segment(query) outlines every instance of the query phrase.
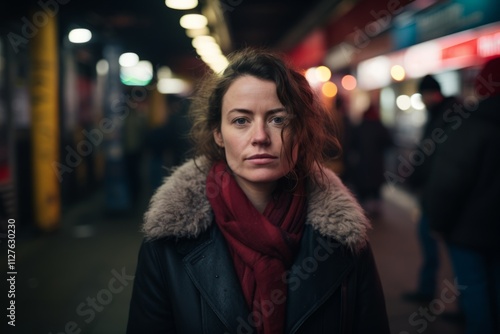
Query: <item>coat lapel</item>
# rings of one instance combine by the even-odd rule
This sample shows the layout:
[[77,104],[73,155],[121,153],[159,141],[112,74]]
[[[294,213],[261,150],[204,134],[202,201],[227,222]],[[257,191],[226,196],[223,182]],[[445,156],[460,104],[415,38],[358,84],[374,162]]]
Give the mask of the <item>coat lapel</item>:
[[[288,286],[286,326],[286,333],[294,333],[306,319],[318,309],[340,286],[343,280],[353,267],[353,259],[340,244],[329,239],[321,236],[307,225],[302,239],[300,250],[291,268],[286,274],[285,278]],[[183,261],[188,274],[207,303],[222,322],[231,332],[236,332],[238,327],[243,323],[248,326],[246,317],[250,312],[247,306],[226,245],[222,235],[217,228],[212,228],[210,232],[211,236],[187,255]]]
[[249,314],[249,310],[244,299],[240,284],[236,274],[225,242],[221,234],[216,227],[210,230],[211,238],[192,251],[183,260],[186,270],[195,285],[199,290],[201,294],[208,304],[228,329],[232,332],[236,332],[236,328],[247,320],[241,317]]
[[320,307],[340,286],[344,278],[350,271],[353,267],[353,262],[352,258],[339,243],[335,242],[320,235],[316,232],[308,225],[306,225],[299,253],[291,268],[287,273],[286,278],[288,286],[287,305],[286,333],[294,333],[306,319]]

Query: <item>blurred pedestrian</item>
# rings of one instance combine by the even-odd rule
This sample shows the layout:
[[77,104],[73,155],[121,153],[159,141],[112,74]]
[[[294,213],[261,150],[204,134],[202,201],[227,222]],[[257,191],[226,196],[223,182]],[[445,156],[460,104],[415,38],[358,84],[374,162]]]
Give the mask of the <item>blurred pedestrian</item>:
[[149,154],[149,179],[150,191],[153,192],[162,184],[163,180],[167,173],[166,166],[166,155],[170,147],[168,139],[168,126],[166,122],[163,124],[157,125],[149,129],[146,136],[146,148]]
[[229,65],[221,75],[213,74],[206,81],[193,103],[194,120],[192,133],[198,158],[187,162],[176,170],[157,191],[145,216],[144,230],[147,237],[140,250],[129,315],[128,333],[282,333],[294,331],[305,333],[389,333],[384,297],[367,236],[368,222],[357,203],[334,173],[322,166],[325,145],[338,146],[337,140],[328,130],[332,117],[315,98],[311,88],[303,76],[289,67],[277,56],[266,52],[248,49],[231,55]]
[[[411,189],[416,195],[419,201],[421,214],[418,224],[418,238],[420,243],[422,255],[422,264],[419,270],[418,286],[416,291],[405,293],[402,299],[413,302],[417,302],[428,303],[433,300],[436,292],[439,266],[439,245],[437,240],[431,233],[427,211],[425,207],[422,203],[426,195],[425,190],[431,174],[431,165],[435,155],[434,152],[430,152],[419,166],[415,166],[415,169],[408,179]],[[423,134],[416,150],[426,147],[430,141],[434,146],[433,135],[434,131],[448,131],[450,123],[446,121],[445,113],[452,111],[454,105],[459,105],[459,100],[455,97],[445,97],[442,92],[441,87],[437,80],[431,75],[426,75],[421,80],[418,87],[418,91],[427,110],[427,120],[423,130]]]
[[150,129],[147,135],[147,145],[150,155],[150,182],[153,193],[162,183],[164,178],[169,175],[174,167],[178,166],[187,160],[191,147],[191,143],[189,139],[190,122],[188,116],[188,110],[189,102],[186,98],[174,95],[170,95],[167,100],[169,113],[164,122]]
[[141,170],[144,155],[146,132],[147,134],[147,122],[145,112],[144,110],[147,106],[146,102],[137,102],[137,107],[130,108],[126,118],[124,119],[123,128],[123,139],[124,157],[128,184],[129,186],[130,196],[133,205],[137,204],[143,190],[143,180]]
[[348,159],[350,151],[350,146],[352,134],[352,130],[353,126],[350,118],[346,98],[338,94],[335,98],[335,105],[334,109],[337,117],[338,127],[338,135],[342,150],[341,151],[341,156],[335,160],[341,165],[336,168],[331,169],[336,172],[346,186],[350,186],[351,172],[350,174],[351,168]]
[[381,122],[379,108],[372,103],[364,112],[360,124],[352,128],[350,138],[349,153],[351,182],[354,191],[365,210],[370,217],[375,218],[380,214],[380,210],[381,188],[385,181],[384,173],[385,171],[385,154],[387,150],[392,144],[392,139],[388,130]]
[[190,100],[184,97],[171,95],[169,101],[172,111],[167,124],[167,138],[168,146],[170,147],[172,156],[171,159],[171,166],[167,167],[173,167],[178,166],[186,161],[192,148],[191,142],[189,138],[189,135],[191,124],[188,113],[190,102]]
[[475,84],[475,92],[480,101],[477,110],[463,111],[461,119],[457,119],[451,132],[447,133],[447,139],[437,148],[429,181],[425,204],[428,209],[431,228],[445,240],[459,287],[463,287],[459,296],[466,321],[466,334],[480,334],[499,333],[500,305],[500,212],[498,208],[500,198],[500,58],[496,58],[486,63],[477,77]]

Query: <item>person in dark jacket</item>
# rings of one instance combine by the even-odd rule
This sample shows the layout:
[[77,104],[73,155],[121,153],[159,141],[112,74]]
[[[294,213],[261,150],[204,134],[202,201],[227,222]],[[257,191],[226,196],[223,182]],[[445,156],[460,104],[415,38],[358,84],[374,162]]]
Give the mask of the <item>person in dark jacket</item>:
[[498,322],[500,318],[500,212],[497,207],[500,202],[500,57],[487,62],[477,77],[475,86],[476,96],[481,100],[476,108],[464,109],[460,117],[456,116],[452,127],[453,131],[448,132],[446,140],[437,148],[432,167],[425,204],[428,209],[431,228],[445,240],[457,280],[459,285],[466,288],[460,294],[461,305],[465,315],[467,334],[478,333],[500,333]]
[[[432,234],[429,225],[428,213],[423,203],[424,199],[427,197],[426,186],[429,182],[431,171],[432,162],[435,156],[435,146],[440,144],[434,141],[435,133],[447,132],[451,124],[448,120],[450,114],[460,102],[456,97],[443,95],[439,82],[431,75],[425,75],[418,84],[418,90],[422,97],[422,101],[426,107],[427,111],[427,120],[424,126],[422,137],[415,151],[426,150],[427,152],[422,162],[419,161],[419,165],[415,167],[414,172],[409,176],[408,181],[411,191],[415,193],[420,205],[420,218],[418,222],[418,238],[421,248],[421,252],[423,261],[419,270],[418,285],[417,290],[403,294],[403,299],[411,302],[428,303],[432,301],[437,291],[437,282],[439,266],[439,246],[438,241]],[[447,313],[449,320],[460,320],[460,313],[455,314]]]
[[330,114],[317,101],[305,78],[285,64],[278,56],[261,50],[245,49],[232,55],[228,66],[221,75],[214,74],[207,79],[192,103],[193,124],[192,133],[197,156],[174,171],[152,198],[143,227],[146,237],[140,249],[129,314],[127,333],[197,333],[389,333],[384,297],[367,234],[369,224],[359,205],[334,173],[322,166],[324,146],[334,147],[336,141],[329,131]]
[[380,119],[380,109],[372,102],[363,114],[361,123],[351,129],[351,139],[348,153],[351,159],[350,163],[353,188],[360,202],[369,216],[375,218],[379,215],[380,211],[381,188],[385,181],[384,174],[385,170],[385,164],[384,159],[386,151],[392,144],[392,139],[388,130],[383,124]]

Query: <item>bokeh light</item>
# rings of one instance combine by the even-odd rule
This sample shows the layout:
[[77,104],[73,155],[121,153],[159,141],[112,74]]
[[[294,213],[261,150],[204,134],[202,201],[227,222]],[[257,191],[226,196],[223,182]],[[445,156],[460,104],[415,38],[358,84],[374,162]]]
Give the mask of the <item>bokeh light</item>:
[[336,96],[338,89],[336,85],[332,82],[331,81],[327,81],[322,85],[321,90],[324,96],[331,98],[332,97]]
[[355,77],[351,75],[346,75],[342,78],[341,83],[343,88],[349,91],[355,89],[357,85],[357,81]]
[[76,44],[85,43],[91,40],[92,36],[92,34],[90,30],[82,28],[77,28],[79,29],[74,29],[69,32],[68,37],[69,41]]
[[139,57],[136,53],[130,52],[120,54],[119,61],[120,66],[125,67],[131,67],[136,65],[139,61]]
[[417,93],[414,93],[410,98],[412,107],[417,110],[421,110],[425,109],[425,106],[423,102],[422,103],[422,98],[421,94]]
[[411,100],[409,96],[407,95],[401,95],[396,98],[396,104],[399,109],[404,111],[409,110],[409,109],[411,106]]
[[173,9],[182,10],[187,10],[195,8],[198,4],[198,0],[165,0],[165,2],[166,6]]
[[318,81],[323,82],[327,82],[331,77],[331,72],[329,68],[325,66],[320,66],[315,69],[315,75]]
[[394,65],[393,67],[392,65],[390,72],[391,72],[391,76],[394,80],[399,81],[401,81],[405,78],[406,74],[405,70],[404,69],[401,65]]
[[187,14],[183,16],[182,16],[180,20],[180,24],[183,28],[188,29],[201,29],[205,27],[207,25],[208,21],[206,17],[200,14]]

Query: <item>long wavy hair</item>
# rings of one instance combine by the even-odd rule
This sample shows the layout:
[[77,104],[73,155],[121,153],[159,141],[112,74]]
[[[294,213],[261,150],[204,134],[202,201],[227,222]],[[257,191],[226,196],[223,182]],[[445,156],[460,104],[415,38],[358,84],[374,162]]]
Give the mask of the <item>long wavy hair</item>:
[[[286,128],[291,135],[288,142],[284,141],[284,156],[291,164],[294,147],[298,146],[298,156],[293,169],[288,177],[297,179],[317,174],[311,172],[328,160],[332,158],[332,151],[338,156],[341,150],[338,138],[338,129],[333,112],[328,111],[317,98],[304,76],[287,64],[282,56],[269,51],[251,48],[248,48],[235,52],[228,56],[229,64],[222,74],[210,73],[206,75],[193,98],[190,111],[192,125],[190,136],[193,142],[194,156],[205,156],[209,163],[225,159],[224,149],[217,145],[213,136],[214,130],[220,130],[223,98],[231,84],[237,79],[243,76],[253,76],[260,79],[274,82],[276,86],[276,92],[280,101],[286,109],[288,114]],[[282,131],[282,141],[284,136]]]

